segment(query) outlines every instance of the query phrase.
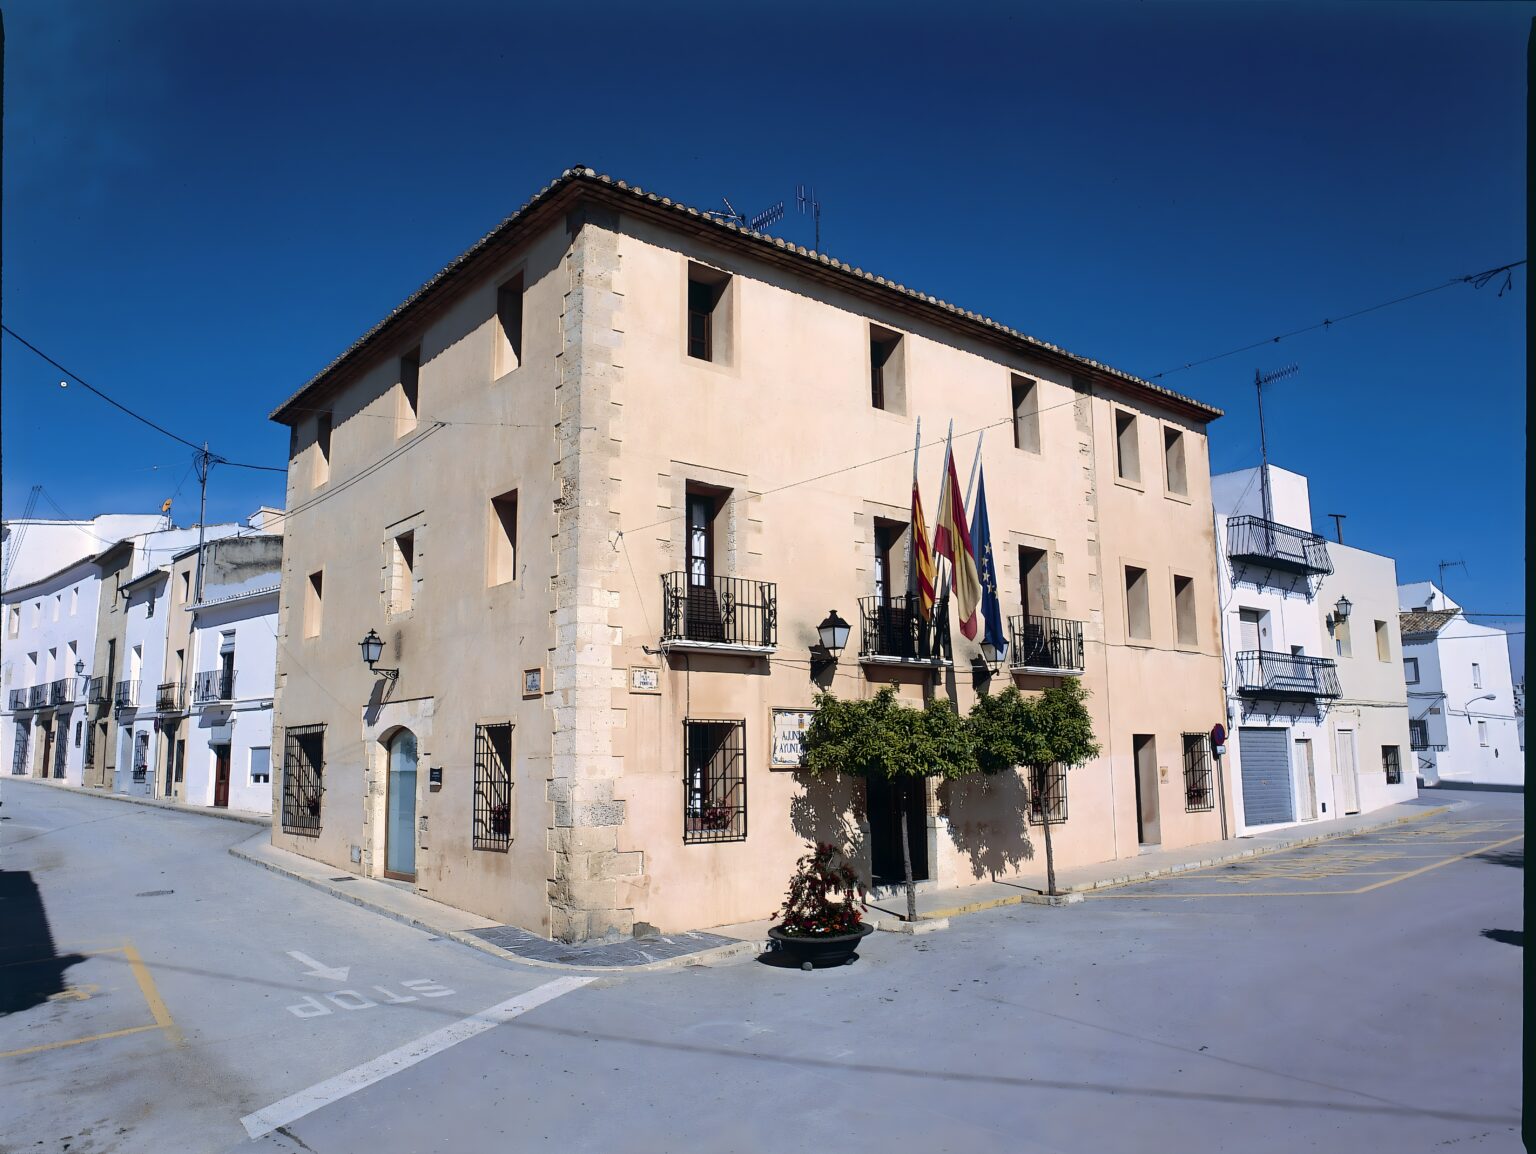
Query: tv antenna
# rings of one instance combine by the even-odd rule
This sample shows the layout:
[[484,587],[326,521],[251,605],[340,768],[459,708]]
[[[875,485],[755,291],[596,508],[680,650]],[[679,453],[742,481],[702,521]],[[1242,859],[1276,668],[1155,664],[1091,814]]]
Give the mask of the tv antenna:
[[1342,520],[1346,519],[1347,515],[1335,513],[1325,514],[1335,520],[1336,536],[1338,544],[1343,544],[1342,529]]
[[749,218],[737,210],[727,197],[722,196],[722,202],[725,206],[725,211],[705,210],[705,214],[726,223],[734,223],[743,228],[757,232],[782,219],[785,214],[785,204],[782,200]]
[[1465,574],[1469,572],[1464,560],[1443,560],[1438,563],[1439,578],[1438,583],[1442,595],[1446,593],[1445,573],[1448,568],[1461,567]]
[[811,215],[813,219],[814,233],[814,247],[817,252],[821,252],[820,234],[821,203],[816,199],[814,187],[808,189],[803,183],[797,186],[797,205],[799,212],[803,215]]
[[1261,492],[1264,519],[1270,522],[1274,520],[1268,473],[1267,446],[1262,400],[1262,391],[1265,386],[1295,374],[1300,370],[1296,364],[1292,364],[1266,374],[1255,370],[1255,380],[1261,441]]

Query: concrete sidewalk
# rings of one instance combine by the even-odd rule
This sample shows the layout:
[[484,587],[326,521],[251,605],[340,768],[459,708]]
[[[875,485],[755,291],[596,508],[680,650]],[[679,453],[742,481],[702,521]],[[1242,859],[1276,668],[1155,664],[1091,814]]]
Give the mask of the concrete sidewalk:
[[8,784],[19,782],[57,789],[74,795],[182,812],[267,827],[271,826],[271,815],[254,812],[192,805],[164,799],[132,796],[69,784],[61,780],[20,776],[8,776],[3,779]]

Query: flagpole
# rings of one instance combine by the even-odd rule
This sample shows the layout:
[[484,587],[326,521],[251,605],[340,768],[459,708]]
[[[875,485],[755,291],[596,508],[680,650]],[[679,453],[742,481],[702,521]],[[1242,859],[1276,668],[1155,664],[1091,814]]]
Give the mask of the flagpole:
[[[909,525],[907,563],[908,580],[907,593],[909,598],[908,609],[912,608],[911,598],[920,597],[919,578],[916,569],[916,525]],[[921,418],[919,414],[916,421],[916,427],[912,476],[912,486],[915,491],[918,484],[918,460],[921,442]],[[911,513],[910,507],[911,496],[909,493],[909,517]]]
[[[946,446],[940,485],[941,499],[937,510],[942,511],[944,497],[941,495],[947,493],[948,477],[952,448],[953,418],[951,418],[946,436]],[[952,563],[949,569],[943,571],[942,580],[938,588],[935,603],[936,607],[943,603],[949,592]],[[942,556],[935,549],[934,553],[936,576],[943,560]],[[936,519],[935,532],[938,528]]]
[[982,443],[984,437],[985,429],[983,428],[979,433],[973,464],[968,483],[965,501],[967,521],[968,525],[973,521],[975,510],[973,499],[980,462]]

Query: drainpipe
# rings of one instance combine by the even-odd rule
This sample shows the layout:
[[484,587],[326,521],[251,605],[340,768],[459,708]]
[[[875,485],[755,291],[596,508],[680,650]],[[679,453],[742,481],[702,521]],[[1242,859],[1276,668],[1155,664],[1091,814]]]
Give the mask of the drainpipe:
[[[1221,654],[1222,682],[1222,724],[1228,727],[1228,743],[1229,749],[1233,738],[1230,726],[1230,688],[1227,655],[1229,651],[1225,607],[1218,603],[1218,620]],[[1220,823],[1222,841],[1230,837],[1225,787],[1224,756],[1218,757],[1212,751],[1216,766],[1216,779],[1221,819]],[[1218,577],[1221,570],[1222,553],[1224,545],[1224,527],[1213,509],[1213,540],[1216,544]]]

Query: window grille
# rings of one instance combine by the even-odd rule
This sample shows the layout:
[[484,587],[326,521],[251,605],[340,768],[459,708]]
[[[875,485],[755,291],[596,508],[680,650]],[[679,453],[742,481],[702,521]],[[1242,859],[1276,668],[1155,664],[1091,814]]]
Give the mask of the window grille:
[[85,741],[83,759],[83,766],[95,769],[95,747],[96,727],[92,724],[87,724],[84,737]]
[[15,729],[12,775],[24,775],[26,771],[29,748],[30,726],[24,722],[15,722]]
[[58,779],[64,779],[68,750],[68,730],[67,723],[59,728],[56,737],[54,753],[53,778]]
[[1392,785],[1400,784],[1402,779],[1400,755],[1398,747],[1382,747],[1382,760],[1387,784]]
[[309,836],[318,836],[321,828],[321,806],[323,791],[324,747],[324,724],[289,727],[284,732],[282,823],[284,831]]
[[1211,751],[1209,734],[1183,734],[1184,764],[1184,783],[1187,812],[1200,812],[1213,810],[1215,804],[1213,784]]
[[1425,750],[1429,747],[1427,727],[1427,722],[1423,720],[1409,720],[1410,748],[1416,751]]
[[132,773],[132,780],[136,783],[144,783],[147,779],[147,769],[149,742],[150,735],[146,732],[136,734],[133,752]]
[[684,844],[716,843],[745,840],[747,835],[745,733],[745,721],[684,721],[685,751]]
[[512,758],[512,733],[514,726],[510,723],[476,725],[473,827],[472,840],[474,848],[504,852],[509,849],[511,840]]
[[1043,769],[1030,768],[1029,773],[1031,785],[1029,792],[1029,824],[1038,825],[1047,820],[1051,824],[1062,824],[1068,819],[1066,767],[1058,762]]

